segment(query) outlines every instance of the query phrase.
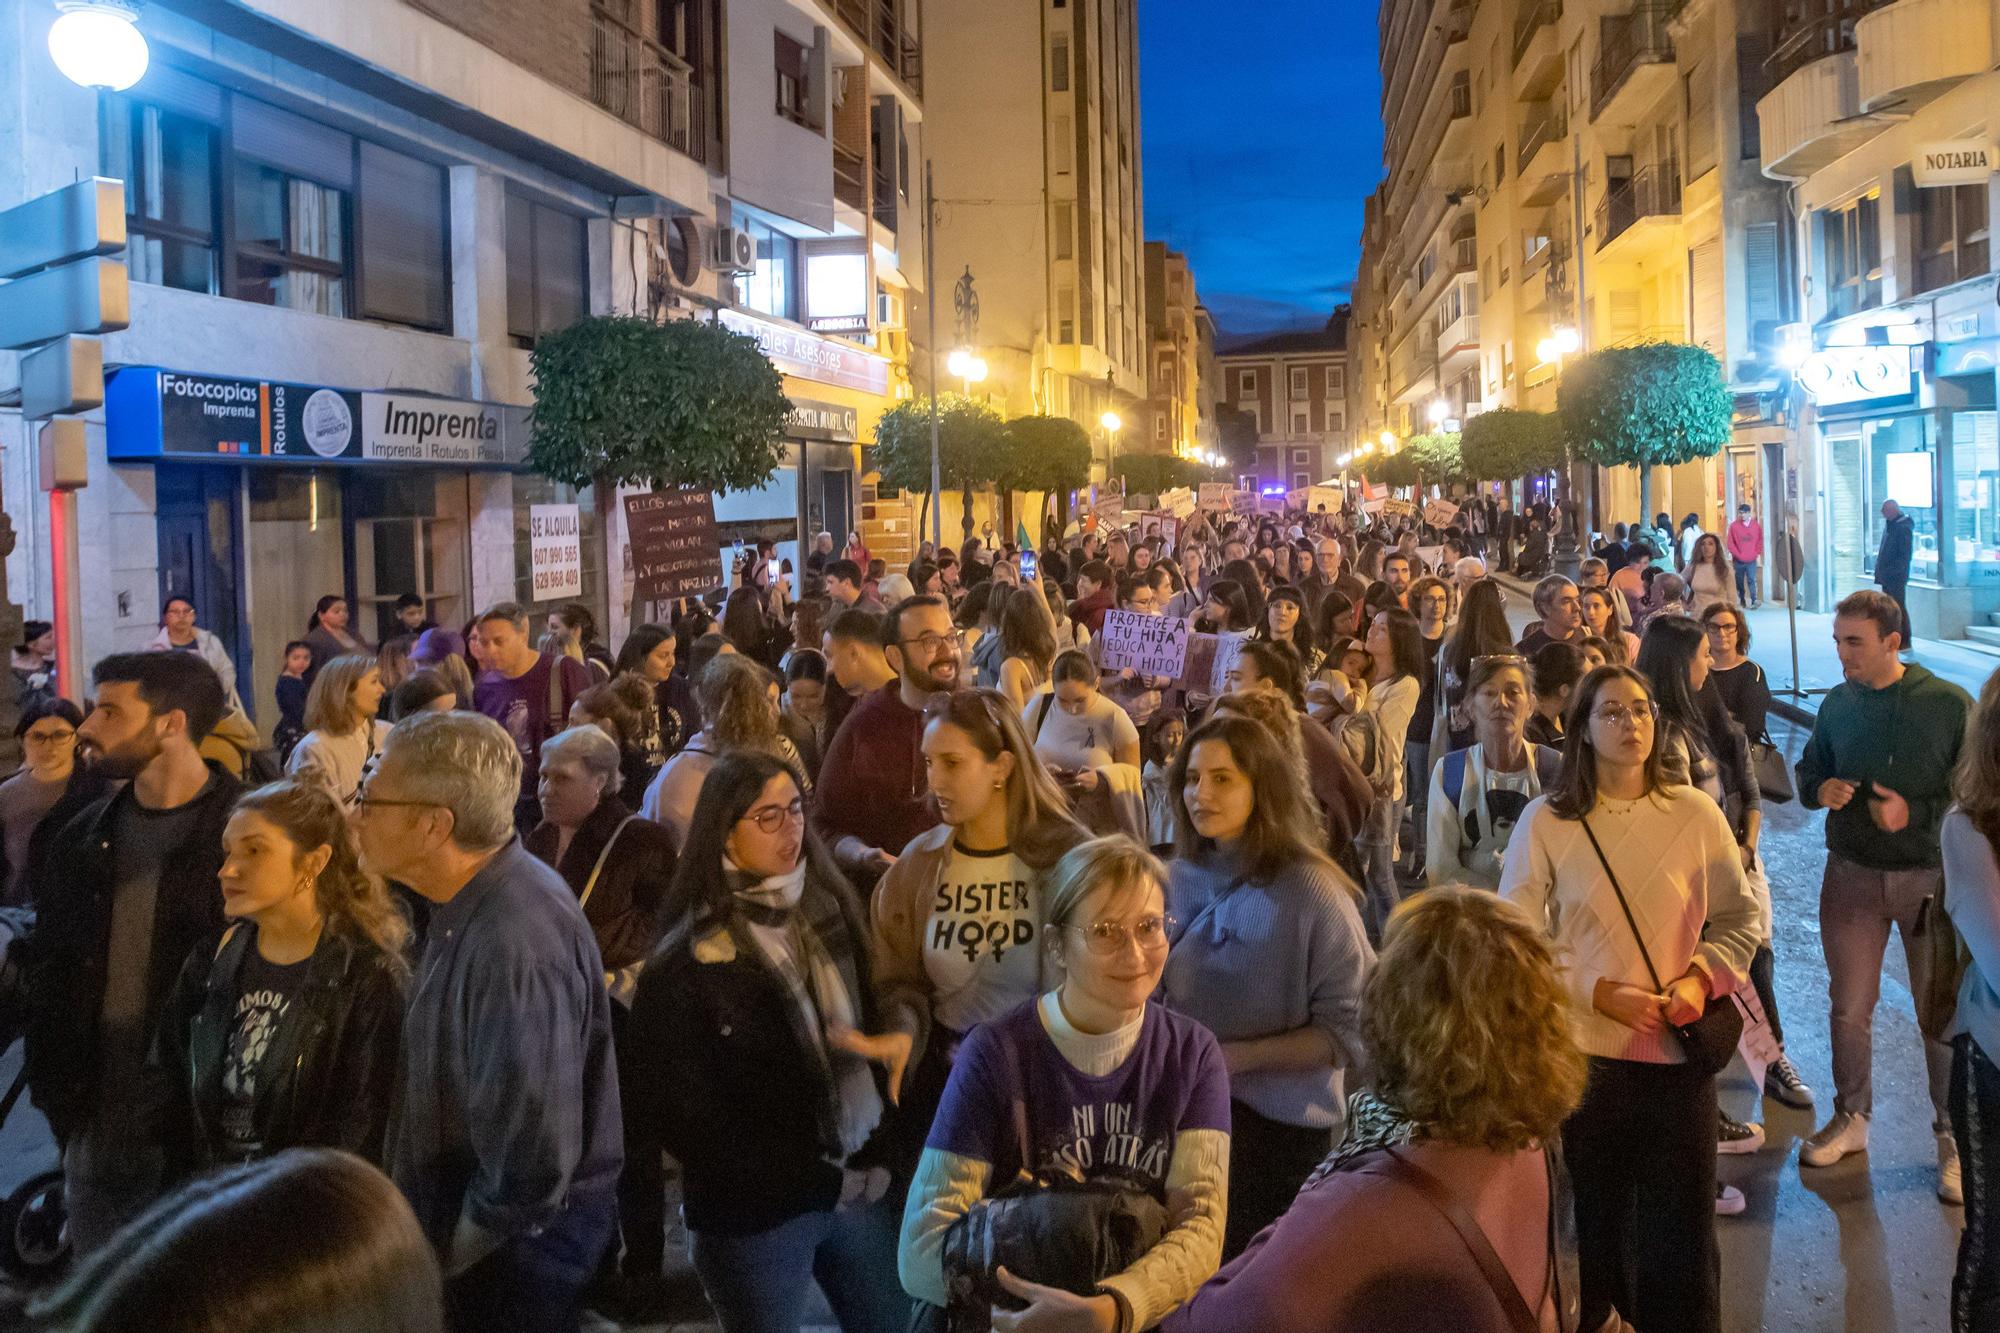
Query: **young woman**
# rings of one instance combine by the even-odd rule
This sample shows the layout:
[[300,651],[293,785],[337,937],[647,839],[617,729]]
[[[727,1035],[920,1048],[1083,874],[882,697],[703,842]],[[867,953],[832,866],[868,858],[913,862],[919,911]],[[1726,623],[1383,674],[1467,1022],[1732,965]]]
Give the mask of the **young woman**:
[[1360,996],[1373,957],[1359,913],[1355,888],[1326,855],[1320,819],[1281,744],[1261,723],[1225,714],[1193,730],[1169,774],[1175,802],[1176,840],[1168,893],[1168,912],[1182,922],[1163,980],[1170,1005],[1209,1028],[1221,1042],[1231,1085],[1232,1155],[1225,1257],[1238,1252],[1256,1232],[1279,1215],[1308,1173],[1329,1150],[1343,1117],[1343,1079],[1361,1065]]
[[1038,759],[1062,781],[1095,782],[1100,771],[1114,764],[1137,767],[1141,761],[1139,733],[1125,712],[1100,691],[1100,671],[1084,652],[1070,651],[1056,657],[1051,673],[1052,689],[1025,703],[1020,715]]
[[1529,660],[1533,698],[1533,711],[1527,723],[1526,736],[1531,743],[1559,750],[1563,747],[1566,723],[1574,690],[1585,674],[1583,653],[1577,645],[1566,643],[1544,644]]
[[1186,718],[1177,712],[1169,711],[1156,716],[1142,737],[1142,782],[1147,812],[1149,846],[1158,854],[1170,851],[1174,837],[1174,802],[1169,783],[1170,770],[1185,741],[1187,733]]
[[[1428,778],[1431,768],[1431,743],[1436,724],[1440,674],[1439,663],[1448,630],[1453,604],[1451,585],[1437,575],[1425,575],[1411,584],[1408,595],[1408,609],[1417,617],[1421,652],[1420,690],[1405,739],[1407,771],[1416,775],[1409,794],[1414,830],[1423,830],[1428,806]],[[1423,838],[1418,837],[1418,852],[1422,851]]]
[[370,645],[349,631],[350,607],[345,597],[335,594],[327,594],[318,599],[315,611],[309,619],[304,641],[312,652],[312,662],[306,677],[309,685],[320,669],[335,658],[343,655],[370,652]]
[[1568,1227],[1568,1204],[1549,1145],[1583,1094],[1586,1062],[1570,1037],[1564,985],[1546,940],[1513,908],[1484,891],[1444,888],[1421,895],[1396,913],[1365,996],[1365,1038],[1376,1085],[1356,1095],[1345,1137],[1269,1232],[1162,1325],[1162,1333],[1240,1333],[1246,1331],[1519,1333],[1454,1222],[1407,1183],[1409,1166],[1429,1176],[1477,1226],[1537,1329],[1565,1328],[1562,1306],[1575,1284],[1553,1280],[1575,1256],[1549,1244]]
[[[1087,838],[1004,695],[975,688],[937,697],[928,708],[921,742],[930,791],[941,822],[906,846],[875,888],[870,912],[878,1007],[886,1030],[901,1039],[912,1066],[902,1118],[919,1141],[963,1037],[977,1024],[997,1018],[1046,989],[1042,953],[1032,946],[1046,920],[1045,876],[1062,854]],[[920,1142],[906,1141],[909,1161]]]
[[568,602],[560,605],[548,615],[547,624],[549,630],[564,636],[567,641],[574,643],[598,682],[607,681],[615,672],[615,662],[609,650],[600,639],[594,615],[587,606],[579,602]]
[[653,685],[658,725],[658,749],[655,766],[662,764],[681,749],[701,726],[701,715],[686,673],[677,670],[679,642],[675,632],[655,624],[644,624],[634,628],[623,643],[614,666],[614,675],[636,674]]
[[1243,644],[1240,652],[1227,674],[1228,692],[1232,694],[1267,686],[1283,697],[1296,709],[1303,711],[1306,707],[1300,664],[1294,651],[1286,644],[1253,640]]
[[1689,512],[1682,520],[1677,537],[1677,550],[1673,553],[1679,566],[1683,568],[1694,563],[1700,538],[1709,534],[1703,533],[1697,513]]
[[818,648],[800,648],[788,654],[779,720],[780,729],[800,754],[810,777],[816,782],[826,746],[832,737],[828,734],[826,706],[829,671],[827,660]]
[[35,699],[23,708],[14,732],[23,749],[23,767],[0,784],[0,852],[4,852],[4,892],[0,898],[8,906],[28,905],[28,888],[24,879],[30,860],[30,846],[38,826],[70,790],[78,770],[76,760],[77,730],[84,720],[81,711],[71,702],[60,697]]
[[1325,658],[1325,653],[1318,643],[1312,626],[1307,618],[1305,596],[1294,586],[1282,585],[1274,589],[1266,603],[1264,619],[1253,633],[1253,639],[1290,648],[1299,661],[1302,675],[1309,678],[1317,673]]
[[1196,627],[1199,631],[1212,633],[1248,631],[1252,628],[1250,607],[1242,585],[1231,579],[1217,579],[1209,585],[1205,600],[1197,618]]
[[755,587],[738,587],[731,591],[725,603],[721,621],[724,635],[739,652],[773,671],[785,647],[782,634],[774,634],[764,606],[764,594]]
[[1639,638],[1619,625],[1616,610],[1618,594],[1607,587],[1588,587],[1580,590],[1580,601],[1586,634],[1623,644],[1626,663],[1636,659],[1639,646]]
[[997,687],[1019,711],[1045,686],[1057,649],[1045,599],[1036,587],[1028,586],[1008,597],[998,626],[1001,661],[999,666]]
[[1687,599],[1693,613],[1698,616],[1712,605],[1736,603],[1733,572],[1724,553],[1720,539],[1713,533],[1701,533],[1694,543],[1691,557],[1680,572],[1687,586]]
[[590,688],[577,698],[568,719],[571,726],[595,725],[618,745],[621,758],[622,792],[628,803],[642,797],[663,764],[659,759],[659,726],[654,685],[636,674],[626,672]]
[[1390,773],[1388,789],[1376,798],[1360,841],[1365,873],[1370,938],[1376,938],[1400,897],[1395,875],[1398,831],[1407,797],[1406,748],[1404,743],[1422,686],[1422,641],[1416,617],[1407,611],[1393,607],[1375,614],[1366,644],[1374,666],[1363,710],[1374,715]]
[[385,691],[377,662],[371,654],[347,654],[325,663],[310,688],[303,722],[308,730],[291,753],[286,772],[320,783],[348,809],[360,799],[360,790],[389,726],[377,718]]
[[200,657],[214,669],[221,680],[231,708],[240,707],[236,685],[236,668],[218,636],[196,624],[196,609],[191,599],[180,594],[167,597],[162,609],[160,632],[146,645],[150,650],[188,652]]
[[1564,1151],[1574,1184],[1585,1328],[1599,1328],[1614,1309],[1648,1333],[1714,1333],[1721,1328],[1714,1216],[1717,1105],[1714,1076],[1686,1065],[1681,1042],[1669,1025],[1688,1024],[1743,983],[1758,935],[1757,911],[1744,886],[1741,855],[1726,819],[1708,796],[1667,781],[1651,689],[1637,670],[1606,667],[1582,681],[1558,782],[1530,805],[1508,849],[1499,890],[1554,939],[1573,1002],[1578,1043],[1590,1058],[1585,1100],[1564,1126]]
[[1344,640],[1359,637],[1358,619],[1360,608],[1354,600],[1336,588],[1330,586],[1319,601],[1316,624],[1316,639],[1326,651],[1329,658],[1322,663],[1322,670],[1338,667],[1338,663],[1332,660],[1334,646]]
[[216,943],[199,945],[183,966],[161,1031],[162,1069],[175,1075],[177,1116],[169,1150],[175,1175],[302,1146],[338,1147],[380,1164],[399,1071],[409,926],[381,883],[361,870],[346,811],[320,784],[289,779],[254,790],[238,801],[224,831],[225,858],[219,875],[224,914],[233,923]]
[[2000,671],[1986,681],[1969,727],[1953,779],[1954,806],[1944,815],[1941,828],[1944,907],[1970,957],[1958,994],[1954,1020],[1947,1034],[1953,1048],[1949,1090],[1950,1128],[1966,1164],[1962,1174],[1965,1220],[1951,1292],[1951,1328],[1973,1330],[2000,1326],[2000,1232],[1995,1229],[1996,1173],[1990,1145],[2000,1130],[2000,1071],[1993,1058],[2000,1053],[2000,859],[1995,856],[2000,843]]
[[22,640],[12,651],[11,666],[17,685],[17,704],[23,708],[40,699],[57,697],[55,681],[56,640],[52,624],[46,621],[30,620],[24,622]]
[[710,720],[660,771],[641,799],[640,814],[666,826],[677,849],[686,844],[702,785],[718,756],[732,750],[752,750],[773,755],[789,766],[802,789],[810,793],[812,784],[797,749],[779,727],[779,683],[772,673],[742,653],[718,654],[703,670],[699,682],[700,715]]
[[1460,883],[1491,889],[1497,886],[1506,849],[1526,807],[1554,778],[1561,758],[1556,751],[1527,742],[1525,732],[1532,705],[1525,658],[1486,657],[1474,667],[1470,684],[1471,710],[1475,719],[1475,744],[1439,759],[1430,776],[1426,829],[1426,877],[1431,886]]
[[1193,1018],[1148,1001],[1161,979],[1175,923],[1165,910],[1163,866],[1129,839],[1113,836],[1086,843],[1067,854],[1050,873],[1045,942],[1061,984],[983,1026],[968,1039],[954,1067],[905,1206],[898,1262],[906,1291],[935,1306],[952,1304],[942,1260],[947,1232],[988,1193],[1012,1182],[1020,1172],[1080,1165],[1084,1177],[1150,1193],[1167,1208],[1172,1223],[1150,1250],[1120,1272],[1103,1275],[1093,1295],[1075,1295],[1002,1269],[998,1284],[1027,1309],[995,1319],[995,1328],[1148,1329],[1192,1294],[1220,1263],[1230,1151],[1229,1076],[1215,1038]]
[[1705,610],[1700,619],[1708,640],[1711,659],[1709,680],[1730,714],[1752,742],[1769,743],[1768,720],[1771,692],[1763,669],[1746,655],[1751,642],[1751,631],[1741,606],[1734,603],[1714,603]]
[[1467,687],[1474,658],[1515,655],[1514,637],[1505,612],[1504,591],[1496,580],[1482,577],[1466,592],[1455,628],[1446,641],[1440,657],[1437,693],[1437,715],[1431,739],[1432,753],[1440,755],[1472,744],[1474,723],[1466,704]]
[[725,1333],[771,1333],[798,1328],[816,1280],[845,1333],[903,1328],[911,1314],[895,1275],[896,1220],[873,1139],[898,1091],[899,1063],[880,1078],[868,935],[864,908],[807,826],[801,790],[784,763],[768,753],[736,750],[717,761],[704,787],[677,870],[665,938],[640,975],[631,1021],[632,1047],[648,1056],[630,1076],[633,1135],[680,1163],[692,1262]]

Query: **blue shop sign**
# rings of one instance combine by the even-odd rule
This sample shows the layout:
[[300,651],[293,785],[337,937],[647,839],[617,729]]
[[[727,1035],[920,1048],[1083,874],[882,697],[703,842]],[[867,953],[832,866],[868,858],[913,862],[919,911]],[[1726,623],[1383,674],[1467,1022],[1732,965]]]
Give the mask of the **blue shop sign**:
[[153,367],[126,367],[113,374],[106,388],[107,456],[114,461],[260,461],[361,465],[411,463],[470,468],[520,469],[527,458],[529,408],[389,391],[367,391],[266,380],[189,374]]

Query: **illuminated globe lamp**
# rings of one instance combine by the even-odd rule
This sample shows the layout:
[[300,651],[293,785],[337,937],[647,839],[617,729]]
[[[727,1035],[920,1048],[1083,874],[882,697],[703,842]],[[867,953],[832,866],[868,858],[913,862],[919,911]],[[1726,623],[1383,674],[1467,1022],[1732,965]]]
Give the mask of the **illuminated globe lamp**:
[[1100,418],[1100,424],[1106,431],[1114,434],[1122,428],[1122,418],[1114,411],[1106,410]]
[[133,0],[57,0],[58,16],[48,35],[49,55],[59,70],[71,81],[86,88],[122,91],[135,84],[145,73],[150,60],[147,42],[137,27],[138,6]]

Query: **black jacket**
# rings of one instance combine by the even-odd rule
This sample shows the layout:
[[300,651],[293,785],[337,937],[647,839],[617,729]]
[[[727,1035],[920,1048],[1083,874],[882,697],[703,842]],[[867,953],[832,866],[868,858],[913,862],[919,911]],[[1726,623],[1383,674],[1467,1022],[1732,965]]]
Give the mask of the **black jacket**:
[[[265,1153],[298,1146],[334,1147],[352,1152],[379,1166],[400,1062],[400,1038],[406,992],[404,968],[372,944],[325,931],[309,962],[304,985],[272,1037],[259,1072],[252,1117]],[[239,922],[218,948],[205,940],[185,959],[152,1056],[176,1094],[164,1126],[170,1170],[176,1176],[221,1162],[222,1076],[235,1015],[240,968],[258,936],[255,922]]]
[[556,856],[560,830],[545,821],[523,840],[526,850],[558,871],[574,895],[581,897],[608,842],[617,837],[584,910],[607,971],[615,971],[646,959],[659,941],[661,916],[677,861],[670,834],[663,826],[641,817],[625,822],[632,812],[618,796],[607,796],[578,828],[559,862]]
[[[88,805],[56,835],[30,887],[38,918],[26,949],[26,1067],[31,1096],[61,1143],[90,1119],[99,1064],[99,1024],[105,992],[115,868],[111,837],[121,803],[135,800],[129,785]],[[158,1022],[182,963],[201,940],[214,938],[224,922],[218,875],[223,859],[222,833],[243,786],[211,760],[211,782],[199,799],[194,831],[160,868],[147,989],[149,1011]],[[156,1031],[143,1034],[149,1048]]]
[[1884,587],[1906,583],[1908,579],[1912,560],[1914,521],[1908,514],[1898,514],[1897,518],[1887,521],[1875,564],[1875,582]]

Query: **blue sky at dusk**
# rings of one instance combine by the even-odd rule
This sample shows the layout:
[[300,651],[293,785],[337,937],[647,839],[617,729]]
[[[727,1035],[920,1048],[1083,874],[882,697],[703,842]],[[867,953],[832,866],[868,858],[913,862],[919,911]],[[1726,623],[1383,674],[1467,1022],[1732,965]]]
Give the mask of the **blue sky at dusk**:
[[1146,236],[1187,252],[1201,298],[1214,314],[1225,338],[1280,328],[1317,327],[1350,292],[1358,258],[1364,199],[1380,177],[1381,150],[1375,4],[1365,0],[1143,0],[1139,4]]

